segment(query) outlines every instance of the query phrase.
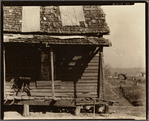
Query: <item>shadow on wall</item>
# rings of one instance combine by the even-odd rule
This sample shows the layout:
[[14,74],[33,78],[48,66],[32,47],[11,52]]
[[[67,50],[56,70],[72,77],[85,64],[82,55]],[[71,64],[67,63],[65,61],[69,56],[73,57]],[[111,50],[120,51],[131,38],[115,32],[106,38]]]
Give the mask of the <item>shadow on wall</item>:
[[74,85],[74,97],[77,97],[76,92],[76,85],[79,79],[81,79],[82,76],[85,70],[88,66],[88,64],[92,59],[99,51],[100,50],[95,47],[85,47],[79,46],[81,47],[75,46],[67,46],[63,47],[59,47],[55,48],[56,62],[56,71],[57,77],[56,75],[57,80],[60,80],[64,82],[73,81]]

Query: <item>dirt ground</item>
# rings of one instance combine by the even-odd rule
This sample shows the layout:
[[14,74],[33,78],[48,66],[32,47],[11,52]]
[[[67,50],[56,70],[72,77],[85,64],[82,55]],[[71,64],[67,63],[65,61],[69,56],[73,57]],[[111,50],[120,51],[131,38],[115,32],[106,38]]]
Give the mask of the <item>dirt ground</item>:
[[83,112],[78,116],[74,116],[73,114],[69,113],[60,113],[48,112],[44,113],[40,112],[30,112],[30,116],[28,117],[23,117],[19,112],[15,111],[8,111],[4,112],[4,119],[10,119],[8,120],[13,119],[128,119],[145,120],[146,118],[146,112],[145,107],[139,107],[127,106],[129,107],[123,106],[111,106],[110,109],[110,113],[108,114],[95,114],[95,117],[93,113],[83,113]]

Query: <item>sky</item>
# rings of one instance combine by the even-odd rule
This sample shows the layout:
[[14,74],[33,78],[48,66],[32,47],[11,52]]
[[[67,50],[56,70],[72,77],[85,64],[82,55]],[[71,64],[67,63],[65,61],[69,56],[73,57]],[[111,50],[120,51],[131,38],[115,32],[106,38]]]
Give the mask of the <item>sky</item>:
[[134,5],[129,5],[131,6],[124,5],[114,6],[102,6],[103,9],[106,15],[106,21],[110,29],[110,35],[104,35],[104,38],[108,39],[111,41],[112,45],[111,47],[105,47],[104,50],[104,63],[109,65],[114,68],[132,68],[143,67],[147,66],[145,64],[146,59],[145,56],[146,51],[145,48],[146,44],[145,25],[145,4],[143,3],[137,3]]

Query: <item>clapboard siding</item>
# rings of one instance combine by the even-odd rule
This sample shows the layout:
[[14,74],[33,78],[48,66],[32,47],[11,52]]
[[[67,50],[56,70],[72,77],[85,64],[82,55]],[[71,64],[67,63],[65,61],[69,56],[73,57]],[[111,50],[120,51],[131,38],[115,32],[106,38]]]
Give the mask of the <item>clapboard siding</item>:
[[[76,97],[77,95],[78,90],[81,94],[82,91],[82,98],[83,96],[87,96],[91,97],[93,93],[94,94],[96,94],[93,96],[97,96],[98,85],[98,81],[99,59],[99,52],[90,54],[92,50],[96,51],[96,48],[78,47],[79,48],[68,47],[67,49],[59,48],[55,48],[58,50],[55,50],[57,57],[56,59],[59,60],[58,64],[59,66],[55,69],[59,70],[59,73],[57,77],[59,79],[61,79],[61,89],[63,90],[65,90],[70,89],[68,90],[73,91],[76,93]],[[84,90],[88,90],[89,92],[88,94],[84,94]],[[66,92],[64,93],[70,93],[68,92],[70,91]]]

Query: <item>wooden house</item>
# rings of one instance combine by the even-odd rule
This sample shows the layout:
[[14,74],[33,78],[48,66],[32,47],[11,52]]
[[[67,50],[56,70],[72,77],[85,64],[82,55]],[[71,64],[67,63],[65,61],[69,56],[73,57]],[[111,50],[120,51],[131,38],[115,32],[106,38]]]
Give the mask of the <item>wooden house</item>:
[[[103,56],[103,47],[108,47],[112,44],[102,36],[109,34],[109,28],[105,20],[105,14],[100,6],[91,5],[91,6],[83,5],[85,6],[7,6],[3,5],[3,58],[4,102],[5,105],[9,104],[22,105],[52,105],[57,106],[78,107],[83,105],[104,104],[108,104],[108,100],[105,100],[104,95]],[[16,94],[16,90],[12,89],[14,83],[14,79],[23,78],[29,80],[30,95],[23,90]]]

